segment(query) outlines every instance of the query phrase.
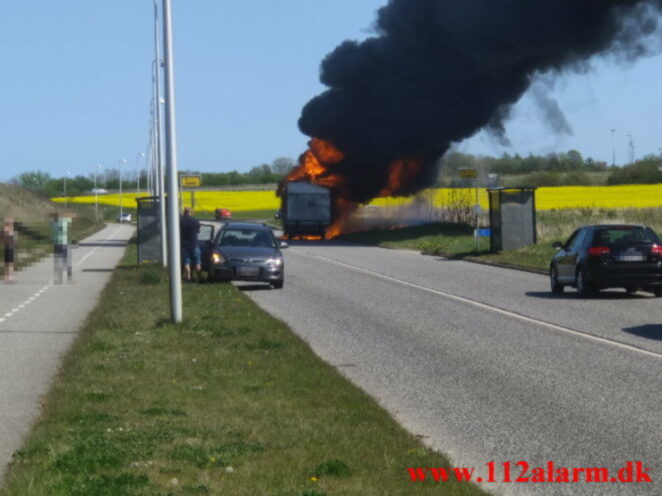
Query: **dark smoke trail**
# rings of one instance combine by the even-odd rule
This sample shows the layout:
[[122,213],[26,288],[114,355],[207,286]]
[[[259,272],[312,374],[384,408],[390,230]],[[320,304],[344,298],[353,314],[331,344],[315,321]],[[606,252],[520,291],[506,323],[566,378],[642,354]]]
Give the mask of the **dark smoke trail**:
[[376,24],[377,36],[361,42],[345,41],[325,58],[321,66],[321,80],[329,89],[309,102],[303,110],[298,124],[303,133],[332,143],[344,153],[344,160],[327,165],[329,173],[345,179],[338,191],[341,197],[362,203],[383,193],[395,160],[417,159],[416,175],[395,190],[395,194],[411,194],[431,184],[436,176],[436,160],[447,151],[451,143],[459,141],[486,127],[499,134],[511,106],[518,101],[537,75],[568,69],[581,70],[593,55],[612,51],[631,59],[647,53],[647,36],[656,31],[662,0],[390,0],[389,4],[379,10]]

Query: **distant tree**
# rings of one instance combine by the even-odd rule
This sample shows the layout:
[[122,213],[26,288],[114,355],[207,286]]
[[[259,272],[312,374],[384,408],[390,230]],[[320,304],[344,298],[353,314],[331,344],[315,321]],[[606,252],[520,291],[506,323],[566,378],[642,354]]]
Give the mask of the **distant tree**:
[[68,195],[82,195],[89,192],[94,186],[94,180],[84,176],[79,175],[72,178],[67,181],[67,189]]
[[537,171],[526,175],[519,180],[517,186],[541,187],[546,186],[558,186],[561,182],[561,176],[558,172],[542,171]]
[[279,157],[274,160],[271,165],[271,172],[276,175],[280,176],[284,176],[288,174],[294,168],[295,164],[294,160],[290,158],[284,157]]
[[601,161],[595,161],[593,158],[589,157],[584,160],[584,169],[588,171],[602,171],[607,170],[608,166],[607,162]]
[[569,170],[579,170],[583,168],[585,164],[584,160],[580,152],[576,150],[569,150],[565,156],[566,164],[567,164],[566,169]]
[[26,189],[37,192],[43,192],[47,185],[52,179],[49,173],[41,171],[32,171],[19,174],[12,182]]
[[544,157],[534,155],[530,153],[529,156],[521,160],[520,165],[520,172],[524,172],[524,173],[544,170],[546,165],[546,161]]
[[449,175],[455,175],[456,171],[460,169],[471,168],[476,168],[476,158],[474,155],[457,152],[449,152],[442,158],[441,165],[442,169]]
[[275,177],[270,166],[266,164],[262,164],[254,167],[247,173],[247,175],[251,182],[259,184],[274,182],[276,181]]
[[562,185],[570,185],[587,186],[592,184],[590,176],[585,173],[584,171],[575,170],[567,173],[562,177],[561,182]]
[[651,184],[662,183],[662,157],[654,155],[649,155],[632,164],[619,168],[612,169],[607,182],[611,185],[616,184]]

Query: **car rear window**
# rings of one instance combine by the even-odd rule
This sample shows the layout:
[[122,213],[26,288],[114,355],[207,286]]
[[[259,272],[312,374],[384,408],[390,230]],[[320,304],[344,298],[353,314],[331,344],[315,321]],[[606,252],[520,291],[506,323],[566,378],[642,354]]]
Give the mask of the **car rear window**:
[[274,248],[276,247],[274,237],[270,232],[262,230],[234,229],[227,229],[221,232],[219,244],[222,246],[246,246],[255,247]]
[[593,245],[608,246],[614,246],[627,244],[660,243],[659,237],[650,229],[638,227],[615,227],[613,228],[601,229],[596,232]]

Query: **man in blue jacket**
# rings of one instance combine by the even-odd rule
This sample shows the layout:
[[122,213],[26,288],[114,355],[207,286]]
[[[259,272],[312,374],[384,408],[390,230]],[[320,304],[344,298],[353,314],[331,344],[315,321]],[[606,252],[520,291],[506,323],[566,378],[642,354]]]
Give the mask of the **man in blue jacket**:
[[183,267],[183,278],[187,281],[191,281],[191,264],[195,266],[196,277],[198,281],[200,280],[201,266],[201,252],[198,241],[198,235],[200,228],[200,222],[191,215],[191,207],[185,207],[183,213],[180,219],[180,227],[181,255]]

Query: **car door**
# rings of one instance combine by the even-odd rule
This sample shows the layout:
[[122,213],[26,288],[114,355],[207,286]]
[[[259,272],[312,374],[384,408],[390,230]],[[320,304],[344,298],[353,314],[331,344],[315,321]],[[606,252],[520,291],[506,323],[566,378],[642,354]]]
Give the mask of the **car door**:
[[198,234],[198,242],[201,252],[201,264],[203,270],[208,270],[209,266],[209,262],[213,237],[214,233],[214,226],[207,224],[200,224],[200,230]]
[[574,281],[575,271],[584,241],[586,239],[587,229],[583,228],[576,231],[569,239],[564,247],[563,252],[559,265],[559,279],[565,281]]

